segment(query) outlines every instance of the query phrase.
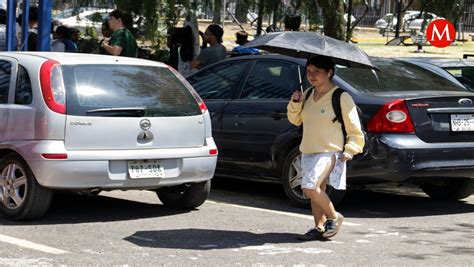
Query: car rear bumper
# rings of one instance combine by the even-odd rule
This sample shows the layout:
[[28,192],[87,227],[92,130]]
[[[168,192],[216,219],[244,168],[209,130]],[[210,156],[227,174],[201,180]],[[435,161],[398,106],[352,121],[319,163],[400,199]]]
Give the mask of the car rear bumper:
[[[15,146],[29,165],[39,184],[48,188],[69,190],[82,189],[154,189],[169,186],[206,181],[213,177],[217,160],[217,155],[209,155],[209,150],[216,148],[212,138],[207,138],[205,146],[193,148],[159,149],[125,150],[85,151],[60,151],[62,141],[53,141],[31,142],[22,146]],[[127,161],[132,160],[149,160],[151,159],[158,160],[160,166],[164,168],[164,176],[160,178],[149,178],[133,179],[129,177]],[[50,160],[42,158],[41,153],[66,153],[69,157],[65,160]]]
[[350,177],[366,177],[381,180],[397,182],[402,182],[417,179],[426,179],[439,177],[464,178],[474,178],[474,143],[467,142],[459,143],[427,143],[418,138],[415,134],[383,134],[374,138],[374,146],[371,150],[370,156],[358,162],[351,162],[349,174]]

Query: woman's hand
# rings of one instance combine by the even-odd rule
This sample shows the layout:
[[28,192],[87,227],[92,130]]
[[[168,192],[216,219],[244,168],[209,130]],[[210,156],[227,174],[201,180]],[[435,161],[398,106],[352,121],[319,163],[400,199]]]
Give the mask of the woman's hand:
[[296,90],[292,95],[291,100],[294,102],[301,102],[302,92],[300,90]]
[[343,162],[348,161],[352,159],[352,156],[351,155],[347,153],[343,153],[341,157],[341,161]]

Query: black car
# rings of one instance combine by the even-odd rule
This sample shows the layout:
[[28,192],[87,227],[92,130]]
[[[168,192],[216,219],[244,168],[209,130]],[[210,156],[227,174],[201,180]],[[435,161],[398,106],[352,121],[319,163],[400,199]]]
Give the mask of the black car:
[[[369,137],[369,154],[361,160],[348,163],[348,185],[388,182],[410,182],[419,185],[430,197],[446,199],[460,199],[472,195],[474,187],[474,94],[467,92],[463,87],[425,69],[406,62],[392,59],[373,58],[380,72],[364,69],[337,67],[334,82],[340,87],[350,93],[363,112]],[[277,55],[263,55],[231,58],[200,70],[187,78],[191,84],[204,100],[212,116],[213,136],[219,149],[219,154],[216,175],[225,177],[281,183],[291,201],[298,205],[307,205],[307,200],[300,188],[300,154],[298,146],[301,140],[301,128],[292,125],[287,121],[286,108],[292,92],[299,89],[301,80],[308,85],[304,76],[306,60]]]
[[464,86],[468,91],[474,92],[474,60],[470,59],[451,58],[427,57],[408,57],[402,59],[413,64],[415,64],[425,68],[449,79],[454,79]]

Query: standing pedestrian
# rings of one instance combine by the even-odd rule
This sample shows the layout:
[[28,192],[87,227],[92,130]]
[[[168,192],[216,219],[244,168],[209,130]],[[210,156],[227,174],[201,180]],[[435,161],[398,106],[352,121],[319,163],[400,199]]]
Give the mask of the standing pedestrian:
[[136,40],[134,36],[129,29],[126,28],[126,24],[128,21],[129,16],[123,11],[116,9],[109,14],[109,21],[108,19],[110,29],[113,30],[112,36],[108,42],[106,41],[102,42],[102,46],[108,54],[119,56],[133,57],[137,57],[138,49]]
[[248,33],[244,31],[239,31],[237,32],[236,33],[236,43],[239,45],[235,47],[232,50],[234,56],[239,55],[256,55],[261,54],[259,50],[255,48],[247,48],[243,47],[248,41]]
[[[27,40],[26,46],[27,44],[27,51],[37,51],[38,27],[38,8],[34,6],[31,6],[29,10],[29,19],[28,17],[29,24],[29,28]],[[22,22],[22,18],[20,16],[20,22]],[[21,46],[22,46],[26,44],[22,44]]]
[[288,106],[288,118],[291,123],[298,126],[303,124],[303,137],[300,145],[301,155],[302,181],[301,186],[305,195],[310,199],[311,208],[314,219],[315,226],[305,234],[297,238],[301,240],[323,240],[332,237],[338,233],[344,218],[335,208],[325,191],[327,183],[336,189],[340,190],[345,189],[346,171],[346,162],[363,150],[364,138],[355,104],[351,96],[347,92],[342,93],[340,101],[341,105],[341,111],[347,135],[343,137],[342,124],[335,120],[336,115],[332,105],[332,94],[338,88],[332,81],[335,71],[335,65],[329,57],[323,56],[316,56],[309,59],[307,65],[307,78],[314,90],[306,90],[303,94],[300,90],[294,92]]
[[224,32],[221,26],[214,24],[210,24],[207,28],[204,34],[203,42],[208,43],[211,47],[203,48],[198,57],[194,59],[191,63],[192,68],[199,69],[225,59],[227,57],[227,53],[226,49],[222,44],[223,41],[222,38]]
[[7,13],[5,9],[1,9],[0,7],[0,51],[6,51],[6,29]]
[[55,36],[51,45],[51,51],[56,52],[78,52],[78,49],[76,43],[72,41],[71,36],[71,30],[65,26],[62,25],[57,27],[55,32]]
[[99,45],[99,53],[107,55],[108,54],[104,47],[102,45],[103,42],[108,42],[113,32],[110,28],[109,25],[108,21],[104,21],[102,25],[101,26],[101,31],[103,38],[100,40]]

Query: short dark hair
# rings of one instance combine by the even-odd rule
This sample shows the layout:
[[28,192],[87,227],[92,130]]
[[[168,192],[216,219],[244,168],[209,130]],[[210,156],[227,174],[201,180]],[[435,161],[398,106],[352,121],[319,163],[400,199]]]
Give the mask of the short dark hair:
[[111,16],[118,19],[122,19],[121,20],[124,26],[130,30],[133,26],[133,19],[131,14],[125,11],[118,9],[116,9],[109,13],[109,16]]
[[222,28],[222,27],[217,24],[210,24],[207,28],[207,30],[213,34],[216,38],[219,44],[223,42],[222,37],[224,32]]
[[7,17],[7,13],[5,9],[0,9],[0,24],[6,24]]
[[236,43],[240,45],[243,45],[247,43],[248,41],[248,36],[247,32],[243,31],[240,31],[236,32]]
[[70,37],[70,33],[69,28],[63,25],[61,25],[57,27],[55,32],[56,32],[57,35],[63,38],[69,39]]
[[334,75],[335,71],[335,64],[331,58],[326,56],[318,55],[316,55],[311,57],[310,58],[307,62],[307,65],[305,66],[311,65],[315,66],[315,67],[323,69],[326,71],[333,70],[331,77],[331,80]]
[[34,6],[31,6],[29,9],[29,22],[37,22],[38,20],[38,7]]

